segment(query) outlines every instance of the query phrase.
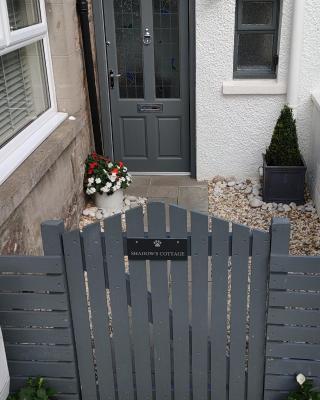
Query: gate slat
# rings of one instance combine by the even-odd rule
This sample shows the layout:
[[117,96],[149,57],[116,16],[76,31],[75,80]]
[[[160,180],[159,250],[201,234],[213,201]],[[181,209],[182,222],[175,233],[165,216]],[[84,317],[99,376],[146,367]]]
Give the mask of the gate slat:
[[229,397],[230,400],[245,400],[245,384],[246,379],[245,375],[246,353],[246,324],[247,302],[248,278],[249,237],[250,232],[248,228],[237,224],[233,224],[232,247],[232,267],[231,290],[231,300],[232,304],[231,313],[230,355]]
[[[137,398],[140,399],[152,400],[152,395],[151,365],[150,350],[150,341],[148,315],[148,298],[146,268],[146,262],[139,260],[130,260],[130,282],[132,310],[132,334],[134,354],[137,394]],[[144,236],[143,211],[141,207],[132,209],[126,213],[126,217],[127,233],[128,237],[138,238]]]
[[229,222],[216,218],[212,218],[212,293],[211,316],[211,395],[212,399],[227,400],[227,360],[226,356],[227,342],[227,306],[228,284],[228,270],[229,248]]
[[[308,293],[280,291],[271,291],[269,297],[269,306],[294,307],[308,308],[319,309],[320,306],[319,295],[318,293]],[[1,296],[0,299],[1,302]]]
[[55,362],[37,361],[31,360],[33,361],[8,361],[9,371],[14,371],[15,377],[28,375],[29,376],[40,376],[45,377],[49,376],[53,378],[72,378],[76,377],[76,366],[74,362]]
[[65,258],[66,268],[72,315],[77,356],[79,375],[80,377],[82,397],[89,400],[93,400],[97,399],[97,390],[96,386],[93,356],[92,351],[90,325],[86,292],[84,277],[84,270],[80,236],[80,231],[72,231],[63,235],[63,241],[65,253]]
[[320,344],[320,328],[312,327],[297,327],[277,325],[269,325],[267,332],[267,339],[271,341],[279,341],[298,342],[303,343],[301,342],[306,342],[316,344]]
[[101,241],[100,224],[92,224],[85,228],[83,234],[83,241],[85,253],[85,260],[88,277],[89,294],[90,298],[92,321],[95,346],[95,355],[96,359],[100,398],[111,400],[115,399],[113,370],[112,365],[111,345],[109,337],[109,322],[105,284],[105,279]]
[[[167,261],[150,261],[151,290],[152,296],[153,326],[154,351],[156,395],[157,399],[171,399],[171,370],[170,347],[169,312]],[[166,236],[166,226],[165,205],[160,203],[148,203],[148,223],[149,237],[154,238]]]
[[0,291],[23,292],[21,291],[38,292],[43,292],[48,291],[58,293],[62,293],[66,292],[64,281],[64,277],[61,275],[27,275],[0,275]]
[[268,268],[270,245],[270,237],[268,233],[253,230],[251,275],[250,292],[249,343],[248,374],[247,400],[263,399],[264,374],[265,366],[265,346],[266,324],[267,294]]
[[[174,394],[176,399],[189,399],[190,395],[189,370],[189,331],[188,308],[188,261],[177,261],[171,260],[171,267],[172,291],[172,306],[173,342],[174,376]],[[170,235],[174,238],[187,238],[187,211],[176,206],[170,206]]]
[[191,235],[192,275],[192,368],[193,398],[198,400],[207,399],[208,393],[208,301],[208,216],[199,213],[191,212],[191,226],[192,230]]
[[267,345],[267,351],[266,349],[267,356],[277,358],[289,358],[307,360],[320,360],[320,344],[288,343],[269,342]]
[[104,223],[104,235],[106,246],[106,256],[108,272],[110,294],[112,314],[113,339],[116,369],[118,396],[120,400],[124,399],[133,400],[134,396],[133,391],[133,385],[132,364],[129,331],[128,306],[124,260],[123,239],[121,221],[121,216],[120,214],[107,218]]
[[0,311],[9,311],[13,309],[32,310],[39,308],[40,303],[42,309],[51,310],[55,310],[68,311],[68,300],[66,294],[34,293],[0,293]]
[[268,324],[283,324],[284,322],[288,325],[292,324],[293,325],[320,326],[320,311],[310,310],[288,309],[269,308],[268,315]]
[[41,344],[45,343],[50,344],[72,344],[72,339],[70,329],[60,328],[6,328],[6,327],[2,329],[3,336],[5,341],[9,343],[20,343]]

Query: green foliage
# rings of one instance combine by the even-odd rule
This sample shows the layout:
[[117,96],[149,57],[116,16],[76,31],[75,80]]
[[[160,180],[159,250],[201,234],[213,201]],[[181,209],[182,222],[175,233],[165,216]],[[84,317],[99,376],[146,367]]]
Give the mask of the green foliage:
[[316,390],[313,386],[313,384],[312,380],[308,379],[306,379],[304,383],[298,386],[300,387],[294,392],[292,392],[288,395],[287,400],[320,400],[320,392]]
[[274,130],[270,145],[266,152],[266,161],[268,166],[298,166],[303,165],[301,154],[299,150],[298,138],[297,137],[296,122],[294,118],[292,109],[285,105],[281,112],[281,113]]
[[50,400],[56,393],[54,390],[46,386],[44,379],[40,377],[38,378],[28,378],[26,385],[14,394],[9,396],[7,400]]

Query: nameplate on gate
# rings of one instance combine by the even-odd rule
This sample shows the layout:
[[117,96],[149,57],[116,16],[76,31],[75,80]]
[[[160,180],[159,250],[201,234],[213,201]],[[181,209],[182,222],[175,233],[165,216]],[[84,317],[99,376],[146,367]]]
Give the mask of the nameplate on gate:
[[135,239],[134,238],[130,239],[127,239],[127,250],[128,258],[134,260],[186,260],[188,256],[188,250],[187,239],[143,239],[139,238]]

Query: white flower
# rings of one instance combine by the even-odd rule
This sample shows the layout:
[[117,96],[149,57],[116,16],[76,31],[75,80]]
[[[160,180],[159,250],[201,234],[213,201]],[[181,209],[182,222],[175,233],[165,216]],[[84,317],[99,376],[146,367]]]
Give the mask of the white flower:
[[113,166],[112,162],[111,164],[110,162],[108,165],[108,168],[112,168]]
[[110,175],[110,180],[111,182],[115,182],[117,177],[115,176],[117,175],[112,175],[111,177]]
[[111,182],[107,182],[106,185],[106,186],[109,190],[112,186],[112,183]]
[[127,171],[127,167],[123,167],[123,171],[126,172]]
[[101,191],[105,193],[108,193],[109,192],[109,188],[106,186],[105,186],[101,188]]
[[88,187],[92,186],[92,183],[90,182],[88,182],[87,187],[90,188]]
[[300,386],[302,386],[306,380],[306,377],[301,373],[300,373],[296,376],[296,380]]
[[100,178],[96,178],[95,182],[98,184],[100,184],[101,183],[101,179]]
[[93,187],[89,187],[91,188],[87,188],[86,192],[89,196],[90,195],[96,192],[96,189]]
[[88,181],[90,184],[94,183],[94,179],[95,178],[91,177],[88,179]]

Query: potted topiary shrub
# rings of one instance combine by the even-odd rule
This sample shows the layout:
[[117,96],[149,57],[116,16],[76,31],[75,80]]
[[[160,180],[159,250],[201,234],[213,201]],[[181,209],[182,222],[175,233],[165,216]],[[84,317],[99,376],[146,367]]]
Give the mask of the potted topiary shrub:
[[296,126],[296,122],[294,118],[292,109],[285,105],[281,113],[274,130],[270,146],[263,157],[263,200],[268,203],[273,202],[287,204],[293,202],[297,204],[304,204],[304,195],[306,168],[305,163],[299,149]]

